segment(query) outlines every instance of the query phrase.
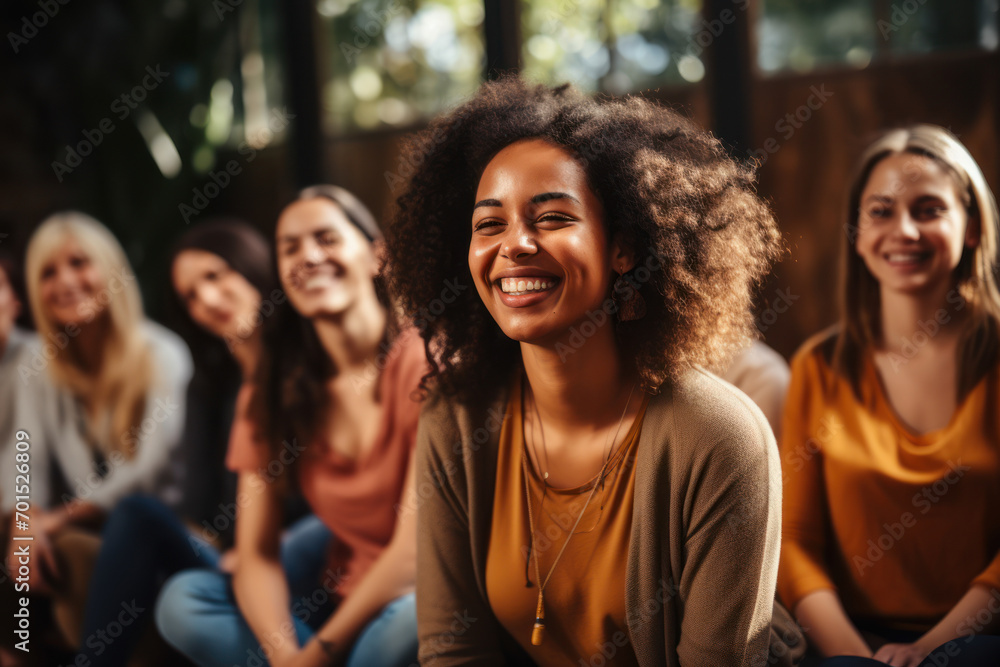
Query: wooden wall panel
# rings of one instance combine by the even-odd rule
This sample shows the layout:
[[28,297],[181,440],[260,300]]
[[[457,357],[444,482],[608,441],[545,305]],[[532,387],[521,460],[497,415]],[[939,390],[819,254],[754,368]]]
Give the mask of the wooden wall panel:
[[[779,290],[788,290],[799,299],[770,325],[762,326],[767,342],[788,356],[811,334],[834,322],[837,316],[836,295],[848,182],[857,156],[879,129],[917,122],[929,122],[951,128],[970,149],[984,171],[995,194],[1000,186],[1000,57],[995,53],[928,57],[859,71],[819,72],[809,75],[756,79],[751,90],[752,137],[759,157],[769,138],[775,141],[759,171],[759,192],[770,200],[791,250],[777,269],[763,296],[772,300]],[[830,95],[816,110],[800,111],[817,90]],[[785,118],[798,110],[804,120],[797,128]]]

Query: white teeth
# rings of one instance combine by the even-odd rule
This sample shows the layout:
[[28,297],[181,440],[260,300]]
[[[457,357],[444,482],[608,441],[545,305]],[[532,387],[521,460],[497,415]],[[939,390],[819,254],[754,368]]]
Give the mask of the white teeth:
[[328,283],[328,278],[325,276],[315,276],[308,279],[302,283],[302,288],[307,290],[322,286]]
[[893,253],[888,255],[888,260],[891,262],[912,262],[919,261],[922,256],[921,254],[911,253],[906,254],[898,253]]
[[500,282],[501,290],[505,293],[516,295],[520,295],[528,292],[547,289],[555,284],[538,279],[524,280],[509,278],[502,278]]

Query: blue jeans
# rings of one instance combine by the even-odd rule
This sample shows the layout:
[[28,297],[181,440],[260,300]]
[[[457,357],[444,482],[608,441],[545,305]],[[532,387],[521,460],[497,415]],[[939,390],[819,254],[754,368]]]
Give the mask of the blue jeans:
[[[201,667],[261,667],[267,664],[273,645],[262,646],[242,616],[234,597],[231,578],[228,574],[211,570],[193,570],[178,574],[167,583],[158,601],[155,613],[159,633],[181,653]],[[415,595],[411,593],[393,600],[363,629],[349,653],[346,667],[407,667],[417,662],[417,637]],[[322,571],[323,563],[298,563],[289,571],[290,563],[284,562],[290,584],[292,617],[299,645],[303,646],[332,613],[336,605],[333,576],[327,572],[321,577],[316,574]],[[293,580],[312,582],[310,590],[291,585]],[[285,641],[279,635],[274,642]]]
[[[80,653],[88,657],[93,667],[124,667],[138,642],[165,579],[178,572],[192,568],[215,568],[220,556],[213,546],[188,531],[178,517],[157,498],[134,494],[121,500],[111,512],[102,532],[101,549],[92,574],[85,611]],[[287,572],[315,572],[323,565],[331,533],[317,517],[307,516],[290,527],[283,536],[282,559]],[[293,590],[307,590],[315,584],[305,576],[289,582]]]
[[[995,667],[1000,664],[1000,636],[978,635],[980,636],[962,637],[948,642],[932,651],[921,663],[919,667]],[[885,663],[867,658],[848,656],[834,656],[823,661],[819,667],[884,667]]]

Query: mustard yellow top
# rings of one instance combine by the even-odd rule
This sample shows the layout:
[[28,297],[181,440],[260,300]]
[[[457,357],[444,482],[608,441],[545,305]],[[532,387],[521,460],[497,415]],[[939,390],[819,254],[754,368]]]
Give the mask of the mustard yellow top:
[[[532,646],[531,639],[539,591],[533,555],[529,555],[529,528],[522,461],[524,447],[520,377],[514,382],[500,436],[495,498],[486,570],[487,597],[497,619],[538,665],[592,664],[591,659],[602,656],[601,665],[633,666],[638,664],[627,632],[625,598],[626,566],[633,512],[634,456],[648,399],[645,395],[636,419],[610,459],[603,487],[599,485],[545,588],[545,635],[541,646]],[[574,489],[546,488],[528,459],[529,483],[535,527],[533,548],[537,550],[540,575],[544,581],[598,478]]]
[[808,341],[792,360],[792,375],[785,408],[781,449],[784,488],[781,554],[777,590],[783,602],[792,610],[805,595],[820,589],[836,589],[848,615],[857,622],[904,630],[926,631],[945,615],[974,584],[1000,588],[1000,373],[995,366],[961,402],[947,427],[924,434],[914,434],[901,423],[885,395],[871,354],[865,356],[859,402],[848,381],[831,370],[818,346],[819,336]]

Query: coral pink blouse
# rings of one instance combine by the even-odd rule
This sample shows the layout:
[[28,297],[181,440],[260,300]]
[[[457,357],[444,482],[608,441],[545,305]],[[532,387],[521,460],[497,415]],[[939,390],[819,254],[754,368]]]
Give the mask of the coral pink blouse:
[[303,457],[298,469],[298,479],[303,495],[313,511],[334,534],[328,557],[328,570],[319,578],[346,598],[392,539],[407,472],[414,447],[420,406],[414,395],[427,366],[422,342],[415,329],[402,332],[388,352],[380,380],[380,395],[383,402],[382,424],[373,446],[358,459],[349,458],[320,442],[299,451],[291,444],[272,459],[265,443],[255,437],[255,426],[248,410],[253,386],[245,384],[238,397],[236,417],[231,431],[226,466],[237,472],[257,472],[266,479],[273,478],[294,455]]

